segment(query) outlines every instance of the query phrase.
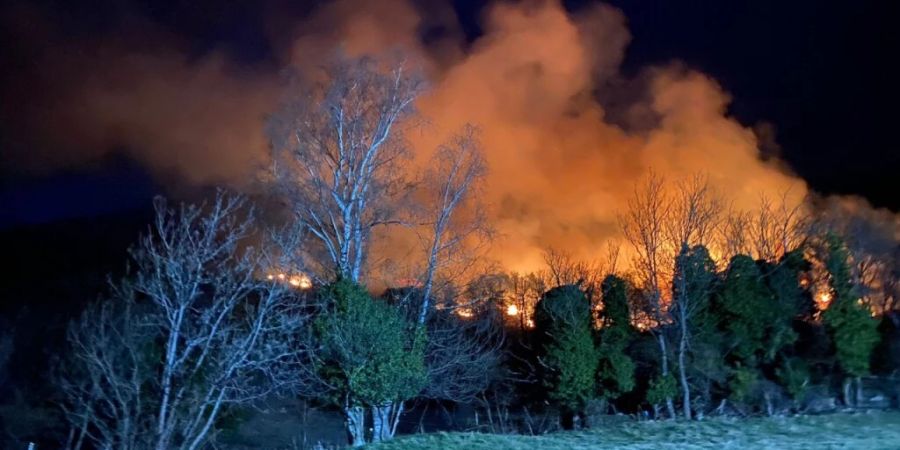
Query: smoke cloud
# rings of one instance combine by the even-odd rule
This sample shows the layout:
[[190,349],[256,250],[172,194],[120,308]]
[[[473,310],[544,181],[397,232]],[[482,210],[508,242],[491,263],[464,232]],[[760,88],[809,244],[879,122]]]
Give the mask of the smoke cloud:
[[[173,44],[148,48],[93,42],[62,44],[41,52],[40,75],[49,81],[52,73],[71,73],[71,83],[40,95],[19,126],[31,137],[8,161],[40,171],[83,163],[111,151],[124,151],[159,175],[194,184],[225,182],[246,187],[267,158],[262,120],[276,105],[282,85],[279,70],[289,65],[311,66],[337,48],[353,54],[376,53],[401,47],[424,64],[433,88],[417,105],[432,124],[411,138],[421,160],[440,142],[467,122],[481,127],[490,170],[485,191],[501,238],[495,245],[494,257],[511,270],[532,270],[541,264],[541,251],[550,245],[586,259],[599,258],[606,241],[619,239],[617,215],[649,168],[675,180],[700,172],[708,174],[713,185],[744,209],[756,205],[761,194],[776,196],[788,191],[794,200],[807,193],[804,181],[788,173],[763,147],[773,147],[770,128],[759,134],[728,115],[729,95],[711,77],[677,63],[645,68],[637,77],[627,78],[619,70],[631,37],[623,13],[604,4],[571,16],[556,2],[493,5],[484,12],[484,35],[467,46],[448,11],[441,36],[424,43],[419,34],[426,21],[435,21],[404,1],[372,2],[341,1],[328,4],[304,21],[272,38],[279,67],[249,69],[232,62],[223,52],[214,52],[196,60]],[[52,32],[38,31],[44,40],[52,40]]]

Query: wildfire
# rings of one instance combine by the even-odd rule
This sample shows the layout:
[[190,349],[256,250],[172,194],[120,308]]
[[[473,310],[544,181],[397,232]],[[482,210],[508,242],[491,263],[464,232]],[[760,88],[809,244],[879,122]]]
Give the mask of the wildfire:
[[474,313],[471,309],[467,308],[461,308],[456,311],[456,312],[460,317],[468,319],[473,317]]
[[290,285],[300,289],[308,289],[312,287],[312,283],[310,279],[305,276],[296,275],[291,277],[288,281]]
[[295,274],[291,275],[281,272],[274,274],[268,274],[265,279],[272,281],[278,280],[279,282],[286,283],[295,288],[303,290],[310,289],[312,286],[312,280],[307,276],[303,274]]
[[823,290],[815,294],[814,298],[819,308],[823,310],[827,308],[831,301],[833,297],[831,292]]
[[508,304],[506,308],[506,314],[509,316],[515,316],[519,314],[519,308],[514,304]]

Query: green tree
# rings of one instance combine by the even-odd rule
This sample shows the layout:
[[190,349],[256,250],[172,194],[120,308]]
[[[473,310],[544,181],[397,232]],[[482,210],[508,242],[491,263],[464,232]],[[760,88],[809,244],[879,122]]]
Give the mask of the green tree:
[[[355,446],[364,444],[365,408],[371,408],[373,415],[373,439],[389,438],[393,432],[402,409],[394,409],[394,405],[400,405],[420,392],[426,381],[424,358],[425,336],[394,307],[383,301],[371,297],[364,287],[346,279],[340,279],[320,291],[327,309],[316,321],[316,331],[321,345],[323,364],[321,372],[326,385],[330,387],[330,399],[342,408],[351,442]],[[392,405],[386,411],[384,405]]]
[[635,335],[630,319],[628,300],[630,289],[627,281],[614,275],[609,275],[602,281],[601,288],[603,298],[602,325],[599,331],[599,357],[598,384],[601,396],[606,399],[612,400],[624,393],[630,392],[634,388],[635,382],[634,376],[635,364],[631,357],[627,354],[627,350]]
[[763,280],[762,274],[756,262],[747,255],[736,255],[730,262],[721,288],[716,297],[716,304],[721,312],[720,325],[725,334],[726,350],[747,369],[756,367],[760,354],[766,349],[766,340],[773,313],[772,309],[773,297]]
[[654,417],[659,417],[659,405],[667,399],[674,398],[678,395],[676,379],[671,374],[665,375],[660,374],[650,380],[646,396],[646,400],[654,408]]
[[859,298],[851,278],[848,251],[839,238],[830,234],[826,239],[827,256],[826,267],[829,273],[829,284],[832,291],[832,300],[828,308],[823,314],[823,321],[834,342],[836,361],[846,376],[844,383],[844,402],[850,405],[850,382],[854,377],[857,382],[857,401],[862,397],[860,376],[868,374],[872,353],[879,340],[876,321],[868,309]]
[[710,297],[715,287],[716,278],[715,265],[706,248],[702,246],[689,247],[684,245],[676,258],[673,282],[673,303],[671,309],[671,316],[677,335],[678,380],[681,388],[683,413],[685,418],[690,420],[692,416],[690,384],[688,374],[690,354],[704,344],[703,336],[709,336],[712,322],[709,310]]
[[805,360],[798,358],[786,358],[779,367],[776,368],[776,376],[781,384],[794,402],[802,400],[808,390],[810,379],[809,367]]
[[598,355],[594,340],[590,305],[583,292],[574,285],[567,285],[552,289],[543,295],[536,308],[536,327],[540,341],[541,382],[547,389],[547,398],[559,407],[564,415],[564,425],[573,414],[582,414],[588,400],[594,397],[595,389],[595,382],[598,366]]
[[[746,403],[754,398],[753,394],[759,392],[759,383],[764,380],[764,368],[773,364],[786,348],[796,341],[797,335],[793,328],[793,320],[801,315],[804,297],[802,288],[799,284],[799,274],[804,262],[800,252],[790,252],[775,265],[758,262],[745,255],[738,255],[732,258],[720,288],[715,298],[715,309],[718,315],[719,326],[723,333],[726,356],[730,363],[731,374],[729,384],[732,399],[739,403]],[[763,391],[765,399],[769,401],[768,395]]]

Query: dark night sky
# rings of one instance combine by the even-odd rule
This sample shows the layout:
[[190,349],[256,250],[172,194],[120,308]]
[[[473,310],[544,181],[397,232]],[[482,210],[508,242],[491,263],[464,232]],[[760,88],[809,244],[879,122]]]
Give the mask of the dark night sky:
[[[633,74],[646,65],[679,60],[714,77],[733,97],[730,113],[749,126],[764,120],[774,125],[782,159],[818,192],[862,195],[875,205],[900,210],[895,181],[900,165],[895,137],[896,71],[890,67],[899,54],[895,30],[898,17],[894,2],[828,2],[822,1],[623,0],[610,2],[625,12],[633,39],[627,51],[623,71]],[[126,2],[110,0],[89,1],[39,1],[36,8],[47,13],[63,37],[109,39],[125,18],[135,15],[158,26],[187,43],[190,52],[198,57],[214,49],[224,49],[231,58],[250,68],[275,64],[265,25],[272,14],[300,19],[315,6],[307,2],[298,2],[208,1],[147,0]],[[40,175],[20,173],[14,165],[3,164],[0,185],[0,228],[26,223],[45,222],[61,218],[86,217],[144,207],[157,186],[139,166],[114,156],[88,167]],[[0,31],[0,94],[29,87],[27,37]],[[479,35],[479,19],[486,2],[454,1],[451,8],[470,42]],[[0,116],[0,153],[14,145],[9,118]],[[10,13],[17,8],[0,7],[0,25],[24,20]],[[416,2],[425,16],[432,11],[449,11],[427,2]],[[11,115],[23,105],[6,103],[2,110]],[[589,2],[566,2],[567,8],[577,10]],[[66,73],[60,73],[53,83],[66,83]],[[423,29],[424,39],[441,29]]]

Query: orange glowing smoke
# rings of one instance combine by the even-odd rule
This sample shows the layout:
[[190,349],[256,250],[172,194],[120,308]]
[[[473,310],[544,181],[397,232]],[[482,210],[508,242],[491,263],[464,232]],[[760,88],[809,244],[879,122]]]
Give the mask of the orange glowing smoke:
[[[551,247],[570,252],[576,259],[595,260],[608,242],[621,240],[616,214],[623,209],[636,181],[651,167],[674,181],[701,171],[740,208],[754,207],[761,192],[776,196],[790,187],[792,196],[799,199],[806,191],[804,182],[784,172],[777,161],[760,159],[761,136],[728,114],[730,95],[711,77],[676,62],[645,68],[632,78],[619,71],[631,38],[623,12],[607,5],[597,5],[572,15],[556,1],[500,2],[487,8],[483,17],[483,36],[468,44],[450,11],[441,20],[446,33],[424,45],[418,36],[424,20],[411,0],[325,2],[306,22],[272,32],[277,62],[272,69],[245,70],[217,51],[198,59],[179,50],[178,46],[142,51],[119,45],[75,41],[45,50],[34,64],[49,73],[71,73],[71,88],[52,97],[52,107],[40,107],[41,140],[15,159],[32,161],[43,169],[54,162],[66,167],[78,162],[96,160],[105,149],[121,149],[167,181],[176,179],[185,184],[226,183],[239,188],[251,184],[268,155],[262,117],[275,110],[282,84],[279,74],[289,64],[301,71],[318,66],[338,48],[353,55],[403,48],[411,62],[421,62],[433,88],[416,105],[429,120],[427,128],[407,135],[419,163],[464,122],[480,125],[490,170],[483,197],[493,207],[491,218],[500,235],[491,253],[507,269],[526,273],[542,267],[542,250]],[[379,262],[422,261],[413,238],[371,247]],[[64,146],[72,150],[63,155],[53,150]],[[42,37],[34,42],[60,42]]]

